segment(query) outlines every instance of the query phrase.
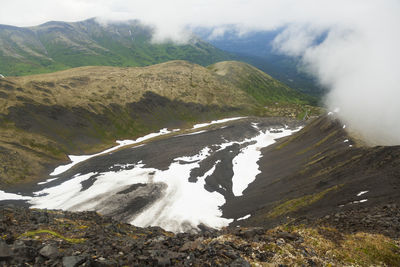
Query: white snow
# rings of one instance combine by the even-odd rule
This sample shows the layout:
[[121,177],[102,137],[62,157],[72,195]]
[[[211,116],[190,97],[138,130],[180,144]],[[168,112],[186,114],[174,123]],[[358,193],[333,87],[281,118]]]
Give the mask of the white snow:
[[219,120],[215,120],[208,123],[195,124],[192,129],[202,128],[203,127],[215,124],[218,124],[230,121],[246,118],[247,117],[236,117],[232,118],[228,118]]
[[164,135],[170,133],[166,128],[162,129],[157,133],[152,133],[134,140],[117,140],[118,145],[116,146],[101,152],[95,154],[89,155],[79,155],[81,156],[69,155],[69,157],[71,161],[72,162],[66,165],[62,165],[54,169],[54,171],[49,175],[54,176],[55,176],[60,174],[68,170],[74,166],[79,163],[87,160],[94,157],[108,153],[109,153],[127,145],[131,145],[142,142],[149,139],[162,135]]
[[357,196],[357,197],[367,193],[370,191],[362,191],[358,193]]
[[88,173],[88,174],[80,176],[73,177],[73,178],[57,186],[51,187],[34,193],[35,197],[33,197],[30,201],[34,208],[62,209],[67,209],[64,203],[68,202],[69,203],[73,202],[73,197],[82,189],[81,182],[86,180],[97,173]]
[[[152,205],[135,218],[131,223],[138,226],[160,226],[170,231],[179,232],[186,230],[185,223],[193,228],[202,223],[215,228],[226,226],[234,220],[219,217],[223,214],[218,208],[225,203],[224,197],[216,192],[211,193],[204,189],[205,178],[213,173],[219,161],[207,172],[194,183],[188,181],[192,169],[199,166],[199,162],[209,156],[210,149],[206,147],[195,156],[176,158],[167,171],[162,171],[151,168],[143,168],[144,164],[139,164],[130,170],[122,170],[116,173],[112,172],[101,173],[91,187],[81,192],[81,183],[97,173],[91,173],[73,178],[55,187],[45,189],[35,193],[36,196],[30,202],[33,208],[61,209],[74,211],[91,210],[103,211],[99,205],[103,201],[132,184],[143,183],[164,183],[168,185],[165,193]],[[185,164],[180,164],[179,161],[190,162]]]
[[328,112],[328,115],[333,115],[333,112]]
[[259,123],[251,123],[252,127],[258,130],[259,130],[259,126],[258,128]]
[[260,150],[264,147],[268,146],[274,143],[276,139],[289,135],[301,129],[301,126],[295,130],[290,130],[282,128],[280,132],[271,132],[268,130],[253,138],[245,140],[244,142],[255,141],[256,143],[248,146],[243,149],[233,160],[233,170],[234,174],[232,180],[233,185],[232,190],[235,196],[241,196],[243,191],[246,189],[249,184],[255,180],[256,176],[260,173],[259,166],[257,163],[262,155]]
[[343,129],[347,128],[346,127],[346,125],[343,125]]
[[364,199],[357,201],[353,201],[352,204],[357,204],[362,203],[368,201],[368,199]]
[[175,136],[173,137],[177,137],[186,136],[195,135],[206,132],[206,130],[202,130],[200,131],[194,132],[186,134],[183,134]]
[[[234,220],[231,219],[221,218],[222,213],[219,208],[225,203],[224,197],[216,192],[209,192],[204,189],[205,180],[204,179],[214,171],[217,163],[202,177],[198,177],[198,181],[194,183],[187,182],[192,168],[198,167],[198,162],[181,165],[175,162],[170,165],[169,169],[163,172],[156,172],[154,178],[154,182],[164,182],[168,184],[167,190],[162,198],[149,208],[143,212],[131,222],[134,225],[145,227],[146,226],[159,226],[167,230],[178,232],[186,231],[185,224],[195,227],[201,223],[210,227],[219,228],[226,226]],[[208,155],[204,155],[201,159],[205,159]]]
[[48,179],[47,180],[43,182],[39,182],[38,185],[41,185],[46,184],[59,178],[57,176],[56,178],[52,178]]
[[29,200],[32,198],[28,196],[24,196],[16,194],[11,193],[7,193],[1,190],[0,191],[0,201],[3,200]]
[[237,219],[237,221],[244,220],[252,216],[250,215],[252,214],[249,214],[247,215]]
[[350,141],[347,139],[344,140],[345,143]]

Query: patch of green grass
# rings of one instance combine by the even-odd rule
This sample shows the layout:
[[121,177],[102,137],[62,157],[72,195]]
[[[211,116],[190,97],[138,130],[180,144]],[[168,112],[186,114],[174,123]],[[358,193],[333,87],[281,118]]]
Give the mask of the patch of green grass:
[[332,191],[337,190],[340,186],[337,185],[332,187],[318,193],[313,194],[285,201],[284,203],[277,205],[274,209],[270,211],[267,215],[269,218],[275,218],[282,215],[287,214],[287,213],[299,210],[299,209],[310,205],[316,202],[321,199],[328,193]]
[[77,244],[78,243],[82,243],[86,241],[86,239],[82,238],[69,238],[62,235],[56,232],[50,230],[42,229],[41,230],[29,231],[20,235],[18,238],[29,237],[35,236],[41,234],[49,234],[53,236],[64,240],[68,242]]
[[309,151],[314,148],[316,148],[323,144],[324,143],[332,137],[337,133],[337,130],[334,131],[330,133],[326,136],[313,145],[302,150],[298,152],[297,151],[297,155],[300,155],[305,153]]

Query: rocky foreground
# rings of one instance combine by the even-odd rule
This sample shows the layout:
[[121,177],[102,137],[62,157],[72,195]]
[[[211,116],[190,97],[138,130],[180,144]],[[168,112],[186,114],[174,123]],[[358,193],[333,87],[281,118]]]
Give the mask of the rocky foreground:
[[[345,213],[325,218],[315,223],[313,227],[301,225],[281,226],[273,229],[236,227],[223,229],[219,231],[202,226],[200,233],[185,233],[175,234],[156,227],[140,228],[116,221],[109,217],[102,216],[94,212],[83,212],[77,213],[61,211],[31,209],[9,205],[0,207],[0,266],[282,266],[287,265],[312,266],[341,265],[364,266],[376,265],[387,266],[400,266],[399,230],[398,232],[400,209],[395,205],[381,207],[379,216],[371,216],[363,221],[359,219],[350,221]],[[369,232],[357,232],[355,227],[363,225],[378,225],[390,220],[391,224],[384,227],[392,237],[375,233],[370,229],[364,228]],[[335,230],[334,223],[343,226],[345,231]],[[373,228],[380,231],[382,228]]]

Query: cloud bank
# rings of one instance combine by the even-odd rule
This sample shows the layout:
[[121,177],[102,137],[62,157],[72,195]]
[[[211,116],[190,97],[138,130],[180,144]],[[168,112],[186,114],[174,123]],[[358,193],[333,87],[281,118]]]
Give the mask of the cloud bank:
[[[398,102],[400,98],[400,30],[400,0],[283,0],[278,1],[270,0],[201,0],[156,0],[140,1],[118,0],[70,0],[66,1],[48,0],[37,1],[23,0],[2,0],[0,11],[0,23],[22,26],[36,25],[51,20],[77,21],[91,17],[99,17],[106,21],[119,21],[131,19],[138,19],[157,28],[153,40],[160,42],[164,40],[183,42],[188,40],[188,29],[192,27],[214,27],[216,36],[228,28],[234,26],[239,34],[255,31],[273,30],[281,27],[285,30],[273,41],[277,51],[302,58],[303,62],[309,71],[318,78],[321,83],[330,89],[330,93],[326,96],[326,103],[329,109],[340,108],[338,115],[351,129],[364,137],[374,144],[400,144],[400,106]],[[323,42],[314,42],[323,35]]]

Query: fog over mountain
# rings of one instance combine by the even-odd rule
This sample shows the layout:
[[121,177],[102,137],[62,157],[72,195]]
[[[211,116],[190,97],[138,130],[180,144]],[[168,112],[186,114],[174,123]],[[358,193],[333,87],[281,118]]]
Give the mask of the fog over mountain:
[[[400,112],[399,98],[400,66],[400,32],[397,28],[400,24],[400,2],[395,0],[363,0],[347,1],[341,0],[331,1],[311,0],[295,1],[291,0],[275,1],[252,0],[248,1],[213,1],[209,0],[201,1],[176,0],[172,1],[138,1],[74,0],[64,1],[44,0],[40,1],[4,0],[0,12],[0,23],[22,26],[27,26],[42,23],[49,20],[64,20],[71,21],[84,19],[90,17],[97,17],[104,23],[134,19],[138,19],[157,28],[153,38],[153,42],[162,42],[166,40],[183,43],[188,40],[190,29],[194,27],[215,27],[214,36],[234,27],[240,35],[253,31],[283,29],[282,33],[275,38],[274,43],[277,52],[300,57],[310,72],[317,77],[322,84],[330,88],[330,92],[326,97],[326,103],[329,109],[341,108],[338,115],[350,129],[362,135],[374,144],[400,144],[400,126],[398,116]],[[316,44],[315,40],[323,39]]]

